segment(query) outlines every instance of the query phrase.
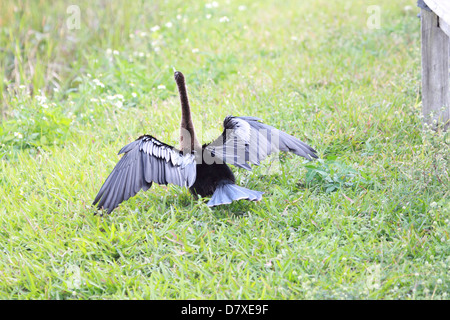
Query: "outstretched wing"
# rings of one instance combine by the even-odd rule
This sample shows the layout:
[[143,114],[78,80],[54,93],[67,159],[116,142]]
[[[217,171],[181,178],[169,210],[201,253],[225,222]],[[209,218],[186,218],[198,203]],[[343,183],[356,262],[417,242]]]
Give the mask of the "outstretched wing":
[[[252,170],[248,163],[259,165],[261,160],[263,160],[272,153],[280,151],[292,152],[309,160],[313,158],[317,158],[316,151],[307,144],[292,136],[269,125],[262,123],[260,118],[252,117],[239,117],[227,116],[223,122],[224,130],[221,136],[205,147],[208,152],[203,154],[204,158],[210,156],[217,161],[222,161],[248,170]],[[205,161],[213,161],[210,158]]]
[[108,214],[118,206],[122,202],[127,200],[135,195],[142,189],[145,191],[149,189],[153,182],[165,185],[169,183],[185,187],[190,187],[195,182],[196,176],[196,164],[194,154],[185,154],[171,146],[163,143],[153,137],[148,135],[144,135],[122,148],[118,154],[125,154],[119,161],[104,183],[93,202],[99,209],[103,208],[107,210]]

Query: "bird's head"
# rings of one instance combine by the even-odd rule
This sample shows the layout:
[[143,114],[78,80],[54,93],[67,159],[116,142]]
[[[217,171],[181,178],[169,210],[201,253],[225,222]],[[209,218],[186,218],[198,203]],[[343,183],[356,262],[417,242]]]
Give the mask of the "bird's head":
[[175,81],[178,83],[184,83],[185,77],[184,79],[184,75],[181,72],[177,71],[175,71],[174,74]]

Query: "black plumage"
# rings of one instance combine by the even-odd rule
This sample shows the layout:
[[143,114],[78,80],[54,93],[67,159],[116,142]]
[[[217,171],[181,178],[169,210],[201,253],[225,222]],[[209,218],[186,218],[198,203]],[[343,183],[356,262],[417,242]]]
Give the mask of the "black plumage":
[[127,145],[119,151],[119,154],[124,154],[108,177],[98,193],[93,204],[97,204],[98,208],[103,208],[107,209],[109,213],[122,202],[127,200],[138,193],[142,188],[145,192],[150,188],[153,182],[164,185],[166,185],[170,183],[184,187],[189,187],[194,183],[196,175],[196,166],[194,154],[189,154],[185,155],[180,151],[159,141],[153,137],[145,134]]
[[193,195],[211,196],[207,206],[215,206],[243,199],[251,201],[259,201],[262,197],[263,192],[256,191],[235,185],[235,176],[227,164],[251,170],[250,164],[259,165],[269,154],[280,151],[292,152],[309,160],[317,158],[316,151],[305,143],[286,133],[266,124],[262,123],[260,119],[253,117],[239,117],[227,116],[223,122],[224,131],[217,139],[210,143],[200,146],[193,125],[184,77],[181,72],[175,72],[175,78],[179,90],[182,113],[180,136],[180,150],[166,144],[149,135],[144,135],[122,148],[118,154],[124,154],[104,183],[93,202],[99,209],[104,208],[109,213],[113,210],[122,202],[137,194],[141,189],[145,191],[149,189],[153,182],[164,185],[173,184],[188,188]]

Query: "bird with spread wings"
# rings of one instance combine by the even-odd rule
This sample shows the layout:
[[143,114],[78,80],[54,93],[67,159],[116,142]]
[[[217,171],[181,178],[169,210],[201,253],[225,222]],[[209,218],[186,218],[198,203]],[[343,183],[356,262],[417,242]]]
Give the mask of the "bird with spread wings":
[[109,215],[121,203],[136,195],[141,189],[147,191],[153,183],[163,185],[172,184],[189,188],[192,194],[204,197],[212,196],[207,205],[211,207],[243,199],[251,201],[257,201],[261,200],[263,192],[248,189],[235,184],[235,176],[227,164],[233,165],[248,170],[252,170],[250,164],[257,165],[270,154],[281,151],[290,152],[310,160],[317,157],[317,152],[307,144],[288,134],[262,122],[258,117],[241,117],[227,116],[223,123],[224,130],[220,136],[209,144],[199,145],[192,122],[184,75],[177,71],[175,77],[179,91],[182,110],[180,149],[168,145],[149,135],[144,135],[120,149],[119,154],[124,154],[112,171],[100,189],[93,203],[99,209],[105,209]]

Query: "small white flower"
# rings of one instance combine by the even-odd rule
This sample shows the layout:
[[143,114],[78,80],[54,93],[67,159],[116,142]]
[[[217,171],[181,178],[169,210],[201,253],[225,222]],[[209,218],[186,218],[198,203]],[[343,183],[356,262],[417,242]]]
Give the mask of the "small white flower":
[[157,89],[161,90],[166,89],[165,85],[158,85]]
[[156,32],[156,31],[160,30],[160,27],[157,25],[156,25],[150,29],[152,32]]
[[106,54],[109,55],[111,55],[113,51],[111,51],[113,50],[109,48],[106,50]]
[[144,37],[148,34],[147,33],[143,31],[142,32],[141,31],[139,35],[141,36],[139,37]]
[[136,36],[133,34],[129,34],[129,38],[132,39]]
[[182,18],[183,17],[179,14],[176,16],[177,20],[181,20]]
[[42,93],[39,89],[40,95],[36,95],[35,97],[39,104],[41,105],[46,103],[47,101],[47,99],[44,93]]
[[97,79],[93,79],[93,83],[97,86],[99,86],[103,88],[105,87],[104,84]]
[[116,94],[115,97],[116,98],[120,100],[123,100],[124,99],[123,95],[119,94]]
[[19,132],[14,132],[14,136],[18,138],[18,139],[22,139],[23,137],[23,135]]
[[154,51],[157,52],[161,51],[160,50],[160,47],[154,47]]
[[119,55],[119,51],[117,50],[113,50],[113,54],[115,55]]
[[239,11],[245,11],[247,7],[244,5],[240,5],[238,8]]
[[168,22],[164,25],[168,28],[171,28],[173,26],[172,22]]
[[193,50],[192,48],[192,53],[198,53],[199,51],[199,49],[198,48],[194,48]]
[[220,18],[219,21],[219,22],[224,23],[225,22],[229,22],[230,21],[228,17],[226,16],[224,16]]
[[209,19],[213,16],[211,14],[207,14],[206,17],[206,19]]
[[122,101],[118,100],[115,104],[116,107],[121,108],[123,105]]
[[134,92],[131,93],[133,94],[131,94],[133,98],[136,98],[137,96],[138,95]]
[[431,208],[435,208],[437,205],[437,203],[436,202],[432,202],[430,205]]
[[215,1],[211,3],[207,3],[206,2],[205,7],[209,9],[212,8],[216,8],[220,5]]
[[98,99],[94,98],[91,98],[90,101],[94,103],[98,102]]

